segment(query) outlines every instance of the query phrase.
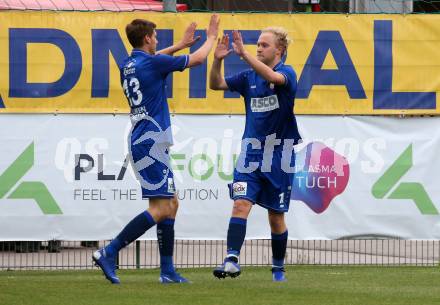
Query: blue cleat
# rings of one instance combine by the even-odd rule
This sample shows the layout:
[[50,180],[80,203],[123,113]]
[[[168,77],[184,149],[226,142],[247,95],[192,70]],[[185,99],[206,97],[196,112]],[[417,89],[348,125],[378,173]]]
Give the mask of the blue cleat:
[[229,258],[226,258],[223,264],[218,267],[213,271],[213,275],[218,278],[221,279],[228,277],[228,276],[232,278],[238,277],[241,273],[241,269],[236,258],[233,260]]
[[180,283],[190,283],[190,281],[180,275],[180,274],[176,272],[168,273],[162,273],[162,271],[159,278],[159,282],[163,284]]
[[285,271],[283,267],[273,267],[272,270],[272,278],[274,282],[283,282],[287,281],[287,280],[284,275]]
[[116,258],[107,256],[104,248],[101,249],[93,253],[92,258],[96,265],[101,268],[107,280],[108,280],[113,284],[120,284],[120,281],[115,272],[116,268],[115,259]]

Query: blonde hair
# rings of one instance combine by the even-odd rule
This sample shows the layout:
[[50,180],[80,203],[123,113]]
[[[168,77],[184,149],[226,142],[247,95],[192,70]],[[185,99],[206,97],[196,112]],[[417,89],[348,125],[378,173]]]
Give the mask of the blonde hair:
[[281,27],[269,27],[262,30],[262,33],[272,33],[275,37],[277,46],[282,47],[283,49],[283,55],[287,50],[288,46],[291,42],[293,40],[288,37],[288,32],[285,28]]

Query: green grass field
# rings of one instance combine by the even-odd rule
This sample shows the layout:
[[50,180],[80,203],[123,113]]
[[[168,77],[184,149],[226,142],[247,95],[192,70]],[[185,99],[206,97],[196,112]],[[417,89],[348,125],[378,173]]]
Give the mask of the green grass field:
[[158,270],[119,270],[122,285],[110,285],[99,271],[0,271],[0,305],[100,305],[161,304],[183,305],[187,304],[232,305],[246,304],[253,305],[287,304],[322,305],[326,304],[343,305],[393,304],[400,305],[410,304],[417,305],[440,304],[440,269],[433,267],[370,267],[364,266],[354,267],[340,266],[332,267],[310,266],[287,267],[288,283],[272,283],[269,267],[255,267],[243,268],[243,274],[235,279],[218,280],[213,277],[210,269],[180,269],[181,273],[192,280],[192,284],[174,285],[163,285],[158,282]]

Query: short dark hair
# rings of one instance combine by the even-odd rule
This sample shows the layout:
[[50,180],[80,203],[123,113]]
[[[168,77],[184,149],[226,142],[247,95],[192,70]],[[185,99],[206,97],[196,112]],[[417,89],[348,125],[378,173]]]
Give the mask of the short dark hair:
[[133,48],[138,48],[143,46],[143,40],[146,35],[150,37],[152,36],[156,27],[156,24],[147,20],[143,19],[134,19],[131,23],[126,25],[126,34],[128,39]]

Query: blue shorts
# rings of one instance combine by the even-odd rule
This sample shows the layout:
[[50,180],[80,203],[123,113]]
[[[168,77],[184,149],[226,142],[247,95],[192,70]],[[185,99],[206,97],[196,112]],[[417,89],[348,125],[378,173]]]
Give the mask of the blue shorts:
[[171,171],[169,152],[169,145],[164,143],[149,144],[140,143],[135,145],[131,144],[130,146],[131,152],[131,159],[137,178],[141,184],[142,192],[142,198],[173,198],[175,193],[175,188],[172,169]]
[[[256,170],[250,173],[239,172],[236,167],[234,171],[234,176],[233,183],[229,184],[230,198],[234,200],[240,199],[244,199],[248,200],[254,204],[257,204],[269,210],[280,212],[287,212],[289,208],[294,173],[285,172],[282,168],[281,163],[281,151],[275,151],[273,155],[272,164],[269,170],[267,169],[263,170],[262,167],[263,154],[246,154],[245,166],[248,167],[248,162],[258,162],[259,166]],[[293,162],[292,167],[294,166],[294,155],[291,162]]]

